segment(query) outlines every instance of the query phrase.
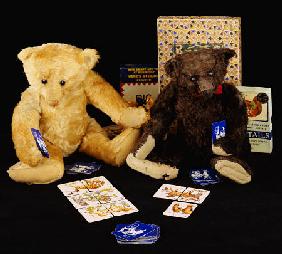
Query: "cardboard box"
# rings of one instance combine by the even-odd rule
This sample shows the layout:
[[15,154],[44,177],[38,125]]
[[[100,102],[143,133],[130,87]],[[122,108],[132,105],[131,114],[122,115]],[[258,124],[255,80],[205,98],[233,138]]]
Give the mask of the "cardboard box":
[[223,48],[230,48],[235,50],[237,56],[231,59],[225,79],[226,82],[230,82],[236,85],[241,85],[242,70],[241,69],[241,19],[238,17],[232,17],[214,16],[210,17],[204,16],[165,16],[157,18],[158,40],[158,58],[159,78],[159,82],[161,86],[161,89],[168,84],[170,80],[165,73],[164,66],[166,62],[177,54],[186,52],[188,50],[192,50],[201,47],[209,48],[210,47]]
[[126,65],[121,65],[120,70],[120,92],[122,96],[126,101],[135,103],[140,105],[140,101],[145,101],[149,95],[153,98],[154,102],[160,92],[160,87],[158,81],[158,68],[154,66],[147,64],[148,65],[142,64],[124,64]]
[[257,87],[253,87],[241,86],[237,88],[242,94],[245,100],[247,106],[248,116],[248,124],[247,128],[250,142],[251,146],[251,151],[254,152],[271,153],[273,148],[272,129],[272,124],[271,120],[272,114],[272,109],[271,88]]

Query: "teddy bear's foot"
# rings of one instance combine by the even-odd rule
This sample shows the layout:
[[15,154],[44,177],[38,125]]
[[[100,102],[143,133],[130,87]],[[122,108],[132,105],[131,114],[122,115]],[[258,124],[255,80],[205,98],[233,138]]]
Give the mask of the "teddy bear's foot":
[[139,172],[152,177],[152,178],[159,179],[163,179],[168,180],[176,178],[178,174],[178,170],[176,167],[172,167],[168,165],[160,163],[150,161],[144,159],[148,156],[155,146],[155,140],[153,136],[152,135],[148,135],[147,139],[145,141],[139,148],[135,153],[131,153],[127,156],[126,161],[128,166],[133,169]]
[[144,160],[138,159],[132,154],[134,153],[130,153],[127,158],[126,161],[129,167],[139,172],[152,177],[152,178],[159,179],[170,180],[176,178],[178,174],[178,170],[176,167],[172,167],[168,165],[150,161],[148,160]]
[[32,167],[24,163],[19,162],[9,168],[8,173],[9,175],[14,181],[19,182],[31,184],[47,184],[53,182],[62,178],[64,173],[64,169],[63,156],[61,151],[57,148],[52,145],[48,144],[47,143],[47,147],[51,158],[43,158],[41,162],[36,166]]
[[107,129],[103,129],[95,119],[91,119],[89,126],[86,133],[80,146],[80,152],[83,152],[95,158],[103,161],[111,165],[115,166],[119,166],[123,164],[127,156],[132,150],[137,141],[140,133],[140,129],[131,128],[127,128],[122,130],[120,134],[116,135],[113,139],[110,139],[107,134]]
[[140,134],[140,130],[139,129],[131,128],[126,128],[122,133],[117,136],[112,140],[111,140],[109,145],[110,153],[112,153],[113,157],[112,161],[112,165],[116,166],[120,166],[125,163],[126,158],[128,155],[132,150],[137,141]]
[[238,183],[243,184],[249,183],[251,180],[251,172],[249,166],[244,162],[234,157],[226,157],[220,156],[222,157],[217,157],[213,159],[212,159],[211,163],[214,168],[222,175]]

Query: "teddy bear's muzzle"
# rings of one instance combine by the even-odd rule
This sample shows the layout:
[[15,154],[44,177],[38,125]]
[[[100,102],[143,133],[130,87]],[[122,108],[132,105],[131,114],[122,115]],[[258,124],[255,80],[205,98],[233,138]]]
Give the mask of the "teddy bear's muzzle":
[[214,84],[208,80],[203,80],[199,82],[198,83],[198,87],[200,91],[201,92],[205,92],[203,91],[209,92],[213,92],[215,88]]

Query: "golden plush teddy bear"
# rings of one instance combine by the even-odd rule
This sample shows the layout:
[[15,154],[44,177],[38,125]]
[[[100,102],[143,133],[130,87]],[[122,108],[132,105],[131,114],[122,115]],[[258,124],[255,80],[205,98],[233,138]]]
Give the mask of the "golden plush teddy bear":
[[[80,151],[112,165],[118,166],[122,164],[133,147],[139,135],[139,127],[148,120],[148,116],[143,107],[130,107],[120,96],[113,87],[98,74],[91,70],[98,61],[99,55],[95,49],[80,49],[66,44],[50,43],[24,49],[17,55],[22,62],[30,86],[22,94],[21,99],[15,108],[12,119],[12,136],[19,162],[8,169],[8,175],[17,182],[34,183],[49,183],[59,179],[63,176],[64,170],[63,157],[71,154],[79,147]],[[113,122],[123,127],[123,131],[111,140],[105,131],[94,118],[90,118],[86,110],[86,104],[91,104],[98,108],[110,117]],[[43,157],[37,146],[31,131],[31,127],[40,130],[49,152],[50,158]]]

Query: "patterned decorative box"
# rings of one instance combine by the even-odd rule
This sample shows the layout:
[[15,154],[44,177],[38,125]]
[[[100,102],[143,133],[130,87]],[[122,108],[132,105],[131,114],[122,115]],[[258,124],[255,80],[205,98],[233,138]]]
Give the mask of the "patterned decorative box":
[[164,67],[165,63],[175,55],[181,53],[201,47],[209,48],[210,47],[220,48],[224,47],[234,49],[237,55],[231,59],[225,79],[226,82],[230,82],[236,85],[241,85],[241,78],[242,74],[241,65],[241,19],[238,17],[212,16],[164,16],[157,19],[158,35],[158,57],[159,79],[161,89],[169,83],[169,79],[165,73]]
[[120,92],[122,96],[126,101],[135,103],[139,105],[146,101],[147,97],[151,96],[154,101],[155,101],[160,91],[160,87],[158,81],[158,69],[154,66],[147,64],[125,64],[120,66]]

